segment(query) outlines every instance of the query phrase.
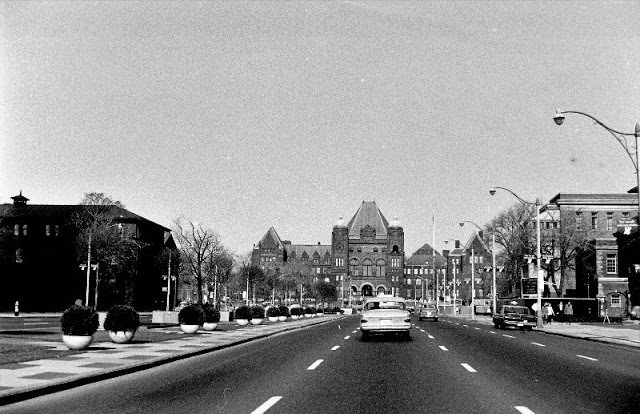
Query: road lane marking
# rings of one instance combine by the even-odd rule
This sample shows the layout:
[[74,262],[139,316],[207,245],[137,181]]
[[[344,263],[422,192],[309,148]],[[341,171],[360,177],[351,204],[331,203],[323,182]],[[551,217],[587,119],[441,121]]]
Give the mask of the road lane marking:
[[434,337],[432,335],[428,334],[428,338],[430,339],[434,339]]
[[315,370],[323,361],[323,359],[320,359],[316,361],[311,365],[306,369],[308,370]]
[[424,333],[425,331],[426,330],[420,329],[420,331]]
[[528,408],[524,406],[515,406],[514,408],[519,412],[522,414],[536,414]]
[[448,351],[448,349],[444,346],[439,346],[440,349],[444,351]]
[[356,332],[357,334],[357,330],[355,330],[351,332],[355,334]]
[[47,325],[50,323],[48,322],[24,322],[24,325]]
[[348,340],[350,337],[351,336],[346,336],[345,335],[344,340]]
[[250,414],[262,414],[264,413],[281,399],[284,398],[281,396],[274,396],[269,399]]
[[496,332],[492,331],[488,331],[492,334],[496,334]]
[[476,370],[469,365],[465,363],[460,364],[468,371],[472,373],[478,372]]
[[531,344],[542,347],[546,347],[546,345],[534,342],[531,342]]
[[504,334],[501,336],[505,337],[515,339],[515,337],[510,335]]
[[480,330],[482,328],[477,327],[473,328],[476,330]]
[[592,361],[597,361],[599,360],[591,357],[590,357],[582,355],[576,355],[577,357],[585,359]]
[[464,327],[468,327],[469,326],[465,324],[461,325]]
[[335,351],[341,347],[339,346],[333,346],[335,347],[331,348],[331,351]]

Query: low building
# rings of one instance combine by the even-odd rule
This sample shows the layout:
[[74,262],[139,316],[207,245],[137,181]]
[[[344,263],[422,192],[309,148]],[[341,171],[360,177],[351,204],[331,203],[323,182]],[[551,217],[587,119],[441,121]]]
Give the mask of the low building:
[[[0,274],[2,278],[2,288],[0,292],[0,311],[13,311],[15,302],[19,302],[20,309],[25,312],[42,311],[62,311],[79,299],[85,302],[87,290],[87,257],[80,253],[78,242],[79,230],[73,220],[74,215],[87,207],[82,205],[45,205],[28,204],[29,200],[21,194],[12,198],[13,204],[0,204]],[[130,260],[126,264],[113,259],[107,261],[93,258],[89,270],[89,305],[93,306],[98,298],[98,310],[104,310],[115,304],[130,304],[140,311],[165,308],[167,280],[162,277],[168,273],[168,260],[164,260],[166,248],[175,249],[170,230],[120,207],[114,205],[106,207],[114,225],[113,231],[130,242],[133,248]],[[177,274],[178,263],[174,262],[172,274]],[[97,291],[95,279],[99,280]]]

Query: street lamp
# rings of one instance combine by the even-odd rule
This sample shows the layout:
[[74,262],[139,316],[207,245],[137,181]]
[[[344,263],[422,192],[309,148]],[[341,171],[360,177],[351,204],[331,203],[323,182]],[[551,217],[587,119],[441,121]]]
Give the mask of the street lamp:
[[[471,249],[471,288],[472,292],[471,297],[471,315],[472,319],[475,319],[475,257],[473,243]],[[474,225],[481,231],[483,231],[481,227],[472,221],[465,220],[459,223],[462,228],[466,222]],[[495,291],[494,296],[495,298]],[[477,231],[476,234],[477,236]]]
[[[523,199],[511,190],[507,189],[508,188],[493,186],[489,191],[492,196],[496,194],[496,189],[501,189],[510,193],[518,199],[522,204],[535,205],[536,209],[536,231],[537,235],[536,246],[536,262],[537,272],[536,279],[537,291],[536,300],[537,328],[542,328],[542,320],[541,301],[543,286],[541,267],[541,246],[540,223],[540,201],[537,197],[535,202],[529,202]],[[494,264],[494,276],[495,274],[495,262]],[[496,310],[494,306],[494,313]]]
[[[453,270],[453,314],[455,317],[456,313],[456,301],[457,297],[456,290],[456,267],[454,263]],[[457,240],[453,239],[447,239],[444,241],[446,245],[450,240],[457,242]],[[446,273],[445,275],[445,285],[446,283]],[[454,248],[458,248],[455,246],[454,244]]]
[[[639,155],[640,133],[640,124],[636,123],[634,132],[620,132],[609,127],[591,115],[583,112],[575,111],[560,111],[558,108],[554,117],[554,122],[559,126],[563,124],[565,118],[564,114],[578,114],[589,118],[609,132],[622,146],[625,150],[631,161],[635,169],[638,194],[638,224],[640,224],[640,192]],[[635,137],[635,159],[632,151],[627,142],[626,136],[631,136]]]

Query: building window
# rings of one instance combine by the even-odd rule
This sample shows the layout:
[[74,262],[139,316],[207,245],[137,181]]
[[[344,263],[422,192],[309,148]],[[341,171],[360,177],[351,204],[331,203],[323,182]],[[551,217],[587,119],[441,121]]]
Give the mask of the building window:
[[22,249],[16,249],[15,256],[15,262],[18,263],[23,263],[23,254]]
[[591,229],[593,230],[597,230],[597,225],[598,213],[596,212],[592,212],[591,215]]
[[377,273],[380,276],[385,276],[385,262],[383,259],[379,259],[376,261]]
[[319,267],[317,268],[316,269],[316,273],[319,274],[321,273],[321,268]]
[[582,213],[580,212],[576,212],[575,225],[575,226],[577,230],[582,230]]
[[373,250],[374,253],[378,253],[378,248],[376,247],[374,247]]
[[313,261],[314,264],[319,264],[320,260],[319,258],[314,258]]
[[372,276],[372,261],[369,259],[364,259],[362,264],[362,268],[363,272],[362,275],[365,276]]
[[362,247],[357,247],[357,252],[360,253],[362,252]]
[[400,268],[400,259],[398,258],[392,258],[391,261],[391,266],[394,268]]
[[355,259],[351,259],[349,265],[351,274],[355,276],[356,276],[360,273],[358,272],[359,268],[359,264],[358,260],[354,258]]
[[25,223],[22,227],[22,231],[24,236],[27,236],[28,230],[28,225],[26,224]]
[[398,253],[399,252],[399,248],[398,245],[394,245],[392,248],[392,252],[394,253]]
[[622,215],[623,219],[625,219],[625,220],[629,218],[629,212],[623,212]]
[[621,300],[619,295],[612,295],[611,298],[611,307],[615,307],[620,308],[621,306]]
[[607,212],[606,223],[606,227],[607,231],[613,231],[613,213],[611,212]]
[[335,261],[335,266],[340,267],[344,266],[344,259],[342,258],[336,258]]
[[607,274],[617,274],[617,256],[614,254],[607,254],[606,261],[606,270]]
[[14,234],[15,236],[19,236],[20,232],[20,226],[19,224],[15,224],[14,229]]
[[51,234],[51,225],[47,224],[45,227],[45,234],[46,236],[50,236]]

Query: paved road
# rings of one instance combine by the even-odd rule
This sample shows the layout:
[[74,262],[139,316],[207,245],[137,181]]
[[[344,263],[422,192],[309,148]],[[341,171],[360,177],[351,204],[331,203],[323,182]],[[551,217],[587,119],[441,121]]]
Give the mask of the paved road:
[[591,413],[633,413],[640,405],[640,361],[637,350],[534,332],[499,331],[488,325],[443,318],[439,323],[417,322],[410,341],[403,341],[392,338],[379,338],[363,343],[357,330],[358,317],[350,317],[321,325],[282,334],[136,373],[3,407],[6,412],[34,412],[45,408],[48,413],[122,412],[293,413],[401,412],[552,413],[570,412]]

